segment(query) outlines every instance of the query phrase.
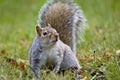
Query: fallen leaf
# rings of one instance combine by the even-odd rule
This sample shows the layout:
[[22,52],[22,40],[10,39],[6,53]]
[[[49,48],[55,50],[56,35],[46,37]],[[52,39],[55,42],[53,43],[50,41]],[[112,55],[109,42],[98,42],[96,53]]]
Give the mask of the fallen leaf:
[[6,54],[6,50],[4,48],[2,51],[1,49],[1,54],[5,55]]
[[18,64],[16,60],[15,59],[4,57],[6,58],[6,62],[7,62],[11,64],[16,67],[18,66]]
[[29,61],[27,60],[25,60],[18,58],[16,59],[18,63],[22,62],[26,65],[29,66]]
[[111,54],[109,52],[105,52],[103,55],[103,58],[108,60],[109,59],[111,58]]
[[24,63],[20,61],[18,64],[19,64],[19,68],[25,70],[25,64]]
[[90,54],[89,57],[89,61],[91,61],[95,59],[95,55],[94,54]]
[[83,63],[87,63],[88,61],[88,59],[87,58],[84,58],[80,59],[80,62]]
[[[16,67],[21,68],[19,69],[25,70],[26,68],[26,63],[22,61],[24,61],[25,60],[18,59],[14,59],[5,57],[6,61],[7,62],[11,64]],[[28,63],[27,62],[27,64],[28,64]]]
[[24,44],[28,41],[26,39],[22,38],[18,41],[21,43]]
[[88,69],[82,68],[79,73],[79,75],[82,75],[86,72],[88,72]]
[[90,55],[83,57],[85,58],[80,59],[80,62],[86,63],[94,60],[95,55],[94,54],[90,54]]

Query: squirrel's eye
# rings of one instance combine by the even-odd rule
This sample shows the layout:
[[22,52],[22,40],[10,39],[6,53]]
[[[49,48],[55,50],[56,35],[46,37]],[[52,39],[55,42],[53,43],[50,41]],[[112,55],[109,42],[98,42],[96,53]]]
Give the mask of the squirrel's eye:
[[44,36],[47,35],[47,32],[44,32],[43,34]]

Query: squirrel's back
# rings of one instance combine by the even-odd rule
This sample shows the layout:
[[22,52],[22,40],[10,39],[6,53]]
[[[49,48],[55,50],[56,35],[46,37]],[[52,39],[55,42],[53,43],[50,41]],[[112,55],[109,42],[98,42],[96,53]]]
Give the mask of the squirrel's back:
[[49,23],[52,27],[56,29],[60,35],[60,39],[66,44],[70,46],[75,53],[76,51],[76,32],[77,30],[75,29],[79,29],[79,25],[81,30],[82,28],[81,29],[82,25],[86,20],[84,17],[84,16],[81,11],[80,9],[79,11],[79,7],[70,0],[48,0],[48,4],[47,2],[42,8],[40,12],[39,21],[39,25],[40,23],[41,27],[46,27],[48,24]]

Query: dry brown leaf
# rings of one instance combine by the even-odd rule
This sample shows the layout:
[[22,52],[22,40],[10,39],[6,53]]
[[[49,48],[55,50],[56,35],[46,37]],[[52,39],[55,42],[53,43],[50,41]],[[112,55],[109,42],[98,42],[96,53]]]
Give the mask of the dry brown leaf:
[[6,62],[7,62],[11,64],[16,67],[18,66],[18,64],[16,60],[11,58],[7,58],[6,56]]
[[88,61],[88,59],[87,58],[84,58],[80,59],[80,62],[83,63],[87,63]]
[[91,61],[94,60],[95,56],[94,54],[90,54],[88,58],[90,62]]
[[25,64],[24,63],[20,61],[19,64],[19,68],[25,70]]
[[86,72],[88,72],[88,70],[84,68],[82,68],[79,73],[79,75],[82,75]]
[[5,57],[6,61],[7,62],[18,68],[23,69],[21,70],[25,70],[26,65],[24,65],[26,64],[18,59],[14,59]]
[[111,58],[111,54],[109,52],[105,52],[103,55],[103,58],[106,59],[110,59]]
[[95,55],[94,54],[90,54],[90,55],[83,57],[85,58],[80,59],[80,62],[86,63],[94,60]]
[[24,44],[28,41],[26,39],[22,38],[18,41],[21,43]]
[[18,63],[22,62],[26,65],[29,66],[29,61],[27,60],[25,60],[18,58],[16,59]]
[[5,55],[6,54],[6,50],[4,48],[2,51],[1,49],[1,54]]

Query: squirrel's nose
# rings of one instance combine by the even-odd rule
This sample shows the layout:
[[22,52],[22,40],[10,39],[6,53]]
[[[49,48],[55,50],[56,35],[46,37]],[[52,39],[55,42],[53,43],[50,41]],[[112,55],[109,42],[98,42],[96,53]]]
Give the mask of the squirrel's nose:
[[54,33],[55,41],[58,41],[59,34],[58,33]]
[[58,33],[54,33],[54,35],[57,39],[59,36],[59,34]]

